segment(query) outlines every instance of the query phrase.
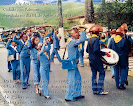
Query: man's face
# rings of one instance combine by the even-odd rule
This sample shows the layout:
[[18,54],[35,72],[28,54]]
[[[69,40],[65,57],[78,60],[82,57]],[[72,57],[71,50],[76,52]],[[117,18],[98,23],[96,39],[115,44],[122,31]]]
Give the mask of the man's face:
[[11,43],[15,48],[16,44],[15,42],[11,42]]
[[79,39],[80,35],[77,29],[74,29],[74,31],[73,29],[71,33],[73,38],[75,39]]
[[22,38],[24,42],[26,42],[28,38],[26,34],[24,34]]
[[12,36],[16,36],[17,34],[16,33],[12,33]]
[[31,28],[31,32],[34,32],[35,31],[34,28]]

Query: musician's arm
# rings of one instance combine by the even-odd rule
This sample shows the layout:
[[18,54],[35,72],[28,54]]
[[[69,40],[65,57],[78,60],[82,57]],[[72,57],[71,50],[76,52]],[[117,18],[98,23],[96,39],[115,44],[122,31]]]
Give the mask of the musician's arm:
[[66,33],[68,37],[70,37],[72,36],[67,32]]
[[131,36],[129,36],[128,39],[132,44],[133,42],[133,38],[132,40]]
[[43,45],[41,51],[40,50],[39,55],[41,55],[45,52],[47,52],[45,51],[49,48],[45,46],[47,45]]
[[112,42],[113,38],[112,37],[108,43],[108,48],[112,49]]
[[28,39],[28,41],[27,45],[30,50],[32,47],[31,43],[31,39]]
[[8,42],[7,43],[6,48],[9,50],[11,50],[11,46],[9,45],[11,45],[11,41],[10,41]]
[[75,46],[76,46],[85,41],[86,37],[86,35],[85,31],[81,31],[80,34],[80,39],[77,39],[74,45]]
[[19,45],[20,43],[20,41],[16,39],[16,36],[14,36],[13,39],[14,42]]
[[51,30],[53,31],[45,36],[48,37],[49,37],[53,35],[54,33],[54,29]]
[[93,45],[93,51],[97,54],[101,56],[104,56],[105,54],[105,52],[100,51],[99,42],[99,41],[100,40],[96,39]]

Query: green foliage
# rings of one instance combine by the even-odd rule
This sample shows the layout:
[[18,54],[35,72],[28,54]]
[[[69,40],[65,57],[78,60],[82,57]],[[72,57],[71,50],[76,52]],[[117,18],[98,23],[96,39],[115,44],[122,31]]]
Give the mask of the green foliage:
[[118,0],[116,0],[115,3],[104,3],[104,1],[98,9],[100,11],[97,11],[96,23],[100,24],[104,26],[108,26],[110,28],[118,28],[121,24],[126,23],[129,25],[133,26],[133,3],[129,2],[132,0],[129,0],[125,3],[119,3]]

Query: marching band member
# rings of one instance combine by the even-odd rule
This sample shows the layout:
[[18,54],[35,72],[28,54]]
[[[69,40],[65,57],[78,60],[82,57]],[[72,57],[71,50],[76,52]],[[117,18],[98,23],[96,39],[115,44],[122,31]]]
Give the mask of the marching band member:
[[[66,92],[65,101],[69,102],[70,101],[76,101],[77,99],[81,99],[85,97],[81,95],[81,76],[78,69],[77,65],[76,63],[76,68],[74,69],[68,69],[67,80],[67,87]],[[77,61],[79,60],[78,55],[78,45],[83,42],[85,41],[86,35],[84,30],[79,27],[75,28],[77,29],[73,28],[72,27],[71,39],[67,46],[68,54],[68,59],[76,59],[74,60],[78,63]],[[79,34],[79,30],[81,31],[80,34]],[[80,35],[81,36],[79,40],[79,35]]]
[[50,62],[50,59],[48,54],[49,50],[49,46],[46,44],[48,43],[44,38],[43,44],[41,43],[39,43],[38,47],[39,51],[38,52],[40,63],[40,73],[42,82],[41,91],[44,92],[44,97],[47,99],[51,99],[49,95],[49,91],[48,87],[49,81],[49,68],[50,64],[49,66]]
[[[89,60],[92,73],[92,86],[93,94],[96,95],[104,95],[108,94],[108,92],[104,92],[104,86],[105,72],[103,66],[103,64],[100,58],[100,57],[105,55],[110,56],[108,53],[100,51],[99,38],[98,39],[99,35],[100,30],[102,33],[103,29],[100,25],[95,25],[91,27],[89,32],[93,33],[92,34],[91,39],[90,37],[88,43],[87,47],[86,52],[89,53]],[[97,72],[99,72],[99,79],[97,84],[97,80],[96,75],[97,77]]]
[[20,46],[16,45],[16,43],[9,39],[7,44],[6,47],[9,51],[9,55],[13,55],[14,56],[14,60],[11,61],[12,68],[13,78],[14,83],[20,82],[20,62],[17,55],[19,52],[19,47]]
[[59,48],[59,40],[57,36],[58,35],[58,31],[57,30],[52,38],[53,40],[53,50],[51,56],[51,62],[54,62],[54,55],[56,55],[58,60],[59,60],[60,64],[61,62],[61,60],[60,56],[58,52]]
[[[125,23],[121,25],[121,27],[124,31],[123,32],[123,37],[121,38],[125,39],[128,45],[128,54],[131,50],[131,48],[132,38],[126,34],[128,30],[127,24]],[[128,79],[127,81],[128,77],[129,63],[129,57],[127,57],[127,61],[126,59],[127,63],[127,65],[126,72],[127,72],[126,77],[125,84],[128,85]]]
[[31,40],[29,36],[28,39],[28,44],[27,44],[29,49],[30,49],[31,56],[32,62],[32,66],[34,78],[34,84],[36,87],[36,94],[40,94],[39,95],[41,94],[39,89],[40,77],[40,62],[37,56],[38,51],[38,47],[39,39],[37,36],[34,36],[34,38],[33,36]]
[[[12,68],[11,63],[12,62],[7,60],[8,62],[8,72],[11,72]],[[6,38],[7,34],[6,36],[7,33],[4,31],[3,30],[1,37],[2,38]],[[7,56],[9,56],[10,52],[7,48],[7,53],[8,51]],[[11,36],[11,33],[9,33],[9,36]],[[5,40],[6,43],[8,40]]]
[[112,39],[111,40],[109,45],[109,49],[110,48],[117,52],[119,56],[119,61],[117,65],[115,66],[114,67],[115,71],[114,69],[115,73],[115,78],[116,86],[117,88],[122,90],[126,89],[124,86],[125,81],[126,77],[126,70],[128,63],[127,64],[128,51],[128,47],[127,42],[123,39],[122,38],[123,34],[123,30],[122,28],[118,28],[116,32],[116,37],[115,37]]
[[106,40],[106,35],[103,33],[101,36],[99,42],[100,40],[100,45],[101,49],[106,48],[107,48],[107,43],[109,38],[108,35]]
[[21,36],[21,39],[19,40],[16,39],[16,36],[14,36],[13,41],[17,44],[19,45],[20,49],[20,65],[21,75],[21,79],[22,89],[26,89],[28,85],[29,86],[31,85],[29,84],[28,83],[30,71],[30,60],[31,62],[30,57],[30,52],[28,46],[27,47],[28,39],[27,41],[28,38],[26,34],[26,32],[23,32]]
[[[111,37],[112,38],[109,38],[107,47],[109,48],[109,46],[111,39],[113,39],[116,35],[116,29],[112,29],[110,33]],[[112,74],[112,78],[115,78],[114,70],[114,66],[112,66],[110,67]]]

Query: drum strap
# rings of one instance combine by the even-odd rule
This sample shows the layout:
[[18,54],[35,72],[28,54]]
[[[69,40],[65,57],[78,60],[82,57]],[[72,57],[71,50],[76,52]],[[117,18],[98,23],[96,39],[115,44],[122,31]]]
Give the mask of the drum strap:
[[101,42],[100,44],[106,48],[108,47],[106,45],[103,41],[103,45]]

